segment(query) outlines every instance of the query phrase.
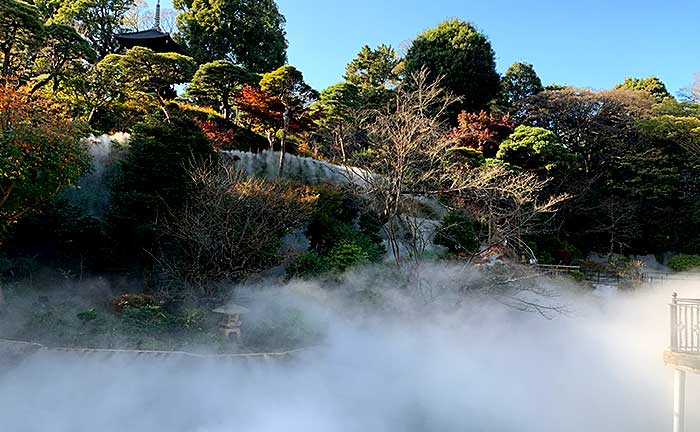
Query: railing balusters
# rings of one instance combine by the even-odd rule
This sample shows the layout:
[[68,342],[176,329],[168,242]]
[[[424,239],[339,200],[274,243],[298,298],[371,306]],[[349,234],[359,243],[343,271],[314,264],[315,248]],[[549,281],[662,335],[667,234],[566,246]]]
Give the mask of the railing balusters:
[[682,352],[696,354],[700,354],[700,299],[683,299],[679,298],[674,293],[670,307],[670,350],[676,352]]

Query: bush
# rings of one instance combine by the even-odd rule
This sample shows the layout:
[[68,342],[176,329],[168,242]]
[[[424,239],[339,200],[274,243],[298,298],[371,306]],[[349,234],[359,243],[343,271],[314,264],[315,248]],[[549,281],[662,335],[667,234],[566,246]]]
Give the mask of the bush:
[[695,269],[700,267],[700,255],[676,255],[671,258],[666,266],[675,271],[687,271]]
[[450,211],[443,219],[437,229],[434,241],[435,244],[447,247],[451,253],[460,254],[464,253],[471,254],[478,251],[480,244],[479,234],[480,230],[480,225],[462,212],[456,211]]
[[286,271],[289,277],[302,277],[302,278],[319,276],[329,270],[328,264],[319,254],[314,251],[310,251],[299,256],[289,265]]
[[187,192],[191,187],[191,179],[186,167],[194,160],[198,161],[211,159],[214,154],[210,143],[201,130],[192,120],[173,117],[170,122],[154,119],[148,119],[135,127],[130,142],[130,150],[125,159],[119,163],[117,174],[112,186],[113,206],[110,217],[111,227],[115,238],[121,239],[123,244],[131,251],[139,251],[151,249],[155,240],[155,228],[153,224],[159,215],[171,209],[177,209],[184,203]]
[[339,242],[327,253],[326,260],[331,268],[343,271],[352,266],[370,261],[370,257],[367,251],[356,241],[348,239]]
[[[223,285],[251,273],[264,270],[278,263],[281,240],[285,235],[302,226],[306,219],[312,198],[306,193],[306,189],[283,182],[247,178],[241,173],[223,165],[206,163],[189,170],[193,185],[188,196],[188,205],[179,210],[165,212],[158,225],[164,247],[159,258],[160,267],[164,274],[179,287],[191,290],[188,294],[210,297],[218,296]],[[180,294],[171,289],[167,294]]]
[[129,305],[125,307],[121,316],[124,329],[129,334],[162,334],[172,329],[176,326],[177,322],[176,318],[165,310],[160,305],[154,304],[147,304],[140,306],[135,306]]
[[149,295],[136,293],[137,294],[125,294],[115,297],[112,302],[112,306],[115,313],[123,313],[128,308],[140,308],[157,304],[154,297]]

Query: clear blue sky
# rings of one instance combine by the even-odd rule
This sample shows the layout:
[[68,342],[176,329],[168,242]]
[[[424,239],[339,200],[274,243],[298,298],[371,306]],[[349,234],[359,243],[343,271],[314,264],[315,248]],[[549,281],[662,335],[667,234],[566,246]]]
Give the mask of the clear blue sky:
[[654,75],[662,79],[672,94],[692,82],[694,73],[700,71],[700,0],[558,0],[343,0],[277,0],[280,10],[287,18],[288,55],[290,63],[302,70],[308,82],[319,90],[341,80],[345,66],[365,44],[372,46],[387,43],[404,49],[416,35],[447,18],[456,17],[473,23],[488,36],[496,53],[497,67],[502,74],[512,62],[521,61],[532,63],[545,84],[555,83],[600,89],[609,88],[627,76],[642,77]]

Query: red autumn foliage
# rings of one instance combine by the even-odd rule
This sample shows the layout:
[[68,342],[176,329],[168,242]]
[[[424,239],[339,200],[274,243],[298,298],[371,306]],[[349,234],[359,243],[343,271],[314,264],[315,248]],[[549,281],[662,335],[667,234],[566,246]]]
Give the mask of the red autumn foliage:
[[504,115],[499,115],[483,112],[477,113],[469,113],[464,111],[458,115],[458,126],[451,131],[450,136],[456,141],[456,146],[470,148],[481,151],[485,157],[495,157],[501,142],[507,138],[513,131],[516,126],[508,114]]
[[233,129],[223,127],[219,125],[214,121],[210,120],[206,120],[198,124],[205,136],[210,139],[215,150],[218,151],[224,148],[230,147],[236,137],[235,132]]

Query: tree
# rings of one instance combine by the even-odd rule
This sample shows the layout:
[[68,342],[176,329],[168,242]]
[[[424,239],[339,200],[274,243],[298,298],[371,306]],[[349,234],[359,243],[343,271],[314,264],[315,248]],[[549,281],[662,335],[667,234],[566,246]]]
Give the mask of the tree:
[[700,73],[696,73],[692,84],[684,88],[680,91],[680,95],[682,100],[696,104],[700,104]]
[[361,161],[362,167],[367,169],[366,174],[360,173],[369,191],[375,210],[385,222],[383,229],[397,265],[401,265],[401,245],[408,250],[411,258],[417,259],[423,249],[422,227],[410,216],[416,203],[411,195],[430,195],[432,190],[436,190],[436,183],[444,154],[451,144],[445,119],[449,108],[455,101],[454,97],[446,93],[438,81],[430,80],[427,68],[408,76],[392,95],[393,100],[371,118],[366,127],[373,152]]
[[109,218],[112,231],[116,238],[128,254],[139,253],[146,251],[154,252],[157,236],[156,221],[171,211],[177,211],[184,204],[187,191],[191,185],[187,167],[192,161],[199,163],[211,159],[214,155],[211,145],[200,129],[191,119],[174,116],[170,122],[149,118],[134,127],[129,144],[129,150],[125,159],[119,162],[116,175],[111,186],[113,202]]
[[31,93],[52,82],[52,88],[54,93],[58,91],[61,81],[73,74],[82,72],[85,65],[95,61],[96,55],[87,41],[82,38],[72,27],[61,24],[51,24],[46,27],[46,40],[35,61],[35,70],[40,76],[32,88]]
[[509,115],[499,115],[482,111],[478,114],[465,112],[464,111],[458,115],[458,123],[456,128],[453,128],[450,134],[455,143],[456,147],[467,148],[481,152],[486,157],[492,158],[497,154],[499,144],[513,132],[515,125],[513,121]]
[[254,84],[256,80],[255,76],[242,67],[223,60],[219,60],[201,65],[195,74],[190,85],[187,88],[187,95],[203,100],[216,103],[223,111],[225,119],[231,119],[232,115],[232,106],[234,105],[236,97],[245,84]]
[[2,58],[2,78],[17,72],[21,72],[16,58],[38,44],[42,36],[43,28],[38,9],[33,5],[20,0],[0,0],[0,54]]
[[166,118],[170,118],[169,113],[166,108],[165,98],[171,91],[173,85],[185,83],[190,81],[195,72],[196,66],[192,58],[176,53],[157,53],[147,48],[137,46],[130,49],[123,55],[113,54],[106,57],[102,62],[118,62],[122,70],[123,85],[131,92],[149,92],[154,94]]
[[299,121],[308,111],[312,103],[317,98],[317,92],[304,82],[303,75],[299,70],[289,65],[285,65],[274,71],[265,74],[260,81],[260,89],[277,98],[284,108],[282,115],[282,134],[280,142],[280,157],[279,172],[280,178],[283,174],[284,168],[284,160],[286,153],[286,139],[292,119]]
[[390,89],[394,88],[401,80],[403,64],[393,47],[383,44],[374,49],[365,45],[356,56],[346,67],[345,80],[359,89],[363,97],[365,104],[379,105],[384,102]]
[[664,83],[657,77],[639,78],[631,78],[625,78],[624,82],[616,85],[614,89],[625,89],[630,90],[645,91],[652,95],[657,102],[661,102],[665,99],[671,97]]
[[359,88],[353,84],[345,82],[333,85],[322,91],[311,109],[311,114],[319,128],[320,134],[330,138],[334,148],[340,150],[342,162],[346,162],[348,154],[347,147],[358,132],[357,121],[357,114],[362,105]]
[[608,249],[608,241],[590,234],[601,232],[596,220],[610,215],[601,213],[600,203],[615,192],[616,185],[623,184],[638,175],[625,167],[632,157],[647,152],[638,127],[639,122],[652,116],[655,100],[646,92],[620,89],[595,93],[587,90],[567,88],[558,91],[544,91],[528,98],[519,105],[515,115],[516,121],[526,125],[544,128],[554,133],[571,157],[567,170],[559,170],[548,186],[549,193],[567,194],[573,197],[561,211],[560,229],[571,234],[570,239],[583,250]]
[[278,98],[271,96],[266,92],[255,88],[249,85],[245,85],[235,100],[237,106],[248,115],[246,120],[248,127],[265,135],[269,144],[270,150],[272,150],[274,145],[274,141],[278,131],[282,128],[282,119],[284,108]]
[[538,93],[544,90],[540,79],[531,64],[518,62],[511,65],[501,79],[501,100],[504,105],[508,107],[512,107],[521,100]]
[[71,25],[84,37],[89,41],[92,47],[100,58],[112,53],[116,53],[120,47],[114,35],[123,30],[123,22],[125,15],[134,4],[134,0],[65,0],[49,23],[53,22]]
[[553,170],[561,165],[561,162],[566,159],[567,154],[566,150],[561,144],[557,136],[552,132],[544,128],[520,125],[514,131],[506,140],[501,143],[496,158],[513,165],[530,170],[538,170],[543,169],[548,172]]
[[186,46],[188,51],[200,64],[220,60],[226,60],[240,65],[253,72],[266,72],[282,66],[286,60],[287,43],[284,30],[285,18],[279,11],[274,0],[221,0],[217,1],[199,0],[175,0],[174,6],[183,11],[177,18],[179,40]]
[[438,77],[442,77],[441,84],[455,95],[461,97],[463,101],[455,106],[456,110],[477,111],[485,107],[487,103],[497,96],[500,78],[495,68],[494,52],[488,39],[470,24],[454,18],[443,22],[433,29],[425,31],[414,40],[405,57],[405,71],[408,76],[426,67],[430,73],[430,78],[434,80]]
[[79,139],[85,131],[72,121],[64,110],[50,100],[37,97],[29,98],[28,91],[24,88],[18,89],[10,84],[0,86],[0,241],[8,229],[26,215],[41,208],[44,204],[81,175],[90,166],[86,149]]
[[84,73],[77,73],[66,78],[63,88],[63,93],[67,97],[68,103],[73,108],[75,115],[84,119],[88,124],[92,123],[95,113],[100,110],[107,108],[124,98],[124,91],[121,84],[123,80],[123,70],[119,63],[119,56],[109,56],[91,67]]
[[568,151],[577,155],[578,164],[577,169],[588,178],[595,176],[604,171],[612,162],[616,156],[628,151],[638,144],[636,122],[651,116],[654,100],[646,93],[621,89],[595,93],[581,89],[567,88],[559,91],[545,91],[528,98],[515,114],[516,121],[527,125],[541,127],[552,131],[560,140],[562,144]]

